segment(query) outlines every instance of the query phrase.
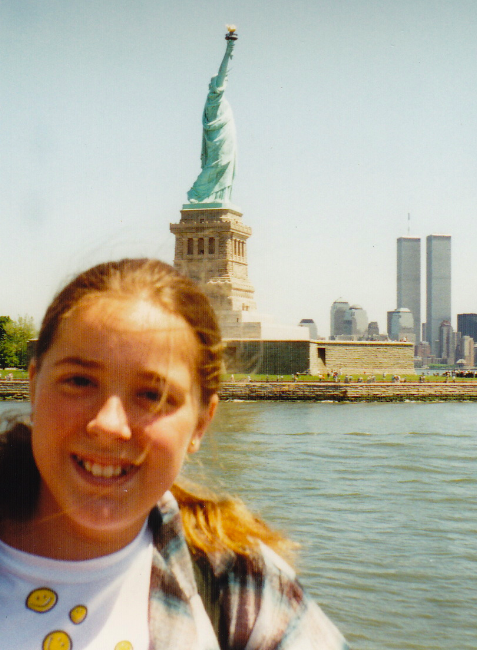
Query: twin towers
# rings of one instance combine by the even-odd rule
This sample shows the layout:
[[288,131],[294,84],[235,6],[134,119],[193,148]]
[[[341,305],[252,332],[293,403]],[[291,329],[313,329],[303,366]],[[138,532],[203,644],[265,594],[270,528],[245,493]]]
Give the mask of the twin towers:
[[408,308],[413,315],[416,344],[423,340],[429,343],[433,355],[437,357],[439,353],[439,329],[443,321],[451,322],[451,236],[443,234],[433,234],[426,237],[426,320],[421,329],[421,239],[417,237],[402,237],[397,239],[397,308]]

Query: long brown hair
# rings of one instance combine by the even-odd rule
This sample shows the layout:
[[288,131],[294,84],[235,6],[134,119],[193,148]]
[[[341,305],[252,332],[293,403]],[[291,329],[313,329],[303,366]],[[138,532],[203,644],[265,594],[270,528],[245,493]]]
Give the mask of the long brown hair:
[[[183,318],[189,325],[196,336],[199,352],[196,371],[203,405],[208,405],[212,396],[216,394],[219,388],[222,359],[222,344],[218,322],[207,298],[194,283],[163,262],[152,259],[125,259],[120,261],[100,264],[78,275],[58,293],[47,310],[42,323],[35,351],[34,360],[38,367],[54,342],[61,322],[82,305],[101,296],[124,298],[131,297],[144,299]],[[240,500],[227,496],[219,496],[208,490],[178,480],[171,488],[180,508],[186,539],[193,553],[202,554],[229,549],[241,555],[253,555],[262,540],[284,556],[288,554],[295,545],[279,533],[272,530],[248,510]],[[31,450],[29,427],[24,424],[16,424],[8,431],[0,445],[0,518],[27,519],[34,513],[40,479]],[[10,472],[20,468],[25,483],[19,490],[11,490],[15,482]],[[2,481],[3,470],[8,463],[11,468],[6,481]],[[9,486],[9,491],[2,494],[1,488]]]

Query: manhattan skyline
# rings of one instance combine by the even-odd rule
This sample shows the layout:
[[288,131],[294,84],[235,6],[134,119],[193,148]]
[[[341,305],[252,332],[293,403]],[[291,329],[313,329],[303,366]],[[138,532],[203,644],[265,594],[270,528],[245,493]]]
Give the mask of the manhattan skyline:
[[236,23],[239,36],[229,97],[237,124],[238,166],[232,199],[254,231],[248,243],[249,277],[255,288],[258,309],[284,323],[297,324],[303,318],[314,318],[320,335],[329,335],[329,307],[339,297],[363,307],[384,332],[387,311],[395,308],[396,274],[395,242],[398,237],[448,233],[453,239],[452,314],[454,328],[457,313],[477,312],[477,273],[472,272],[473,243],[477,237],[477,162],[473,144],[477,134],[477,6],[471,1],[449,3],[427,0],[396,3],[298,0],[293,4],[278,0],[271,8],[249,1],[168,4],[162,1],[138,0],[133,8],[124,0],[67,5],[57,0],[5,0],[0,9],[0,201],[2,228],[0,312],[15,317],[30,313],[38,323],[49,300],[69,275],[102,259],[151,254],[172,263],[174,239],[168,224],[176,222],[187,191],[198,172],[204,91],[223,49],[226,23]]

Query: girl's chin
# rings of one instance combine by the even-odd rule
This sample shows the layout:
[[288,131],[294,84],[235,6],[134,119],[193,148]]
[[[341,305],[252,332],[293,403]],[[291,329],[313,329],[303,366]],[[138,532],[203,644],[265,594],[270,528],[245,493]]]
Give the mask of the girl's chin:
[[103,545],[111,549],[107,552],[112,552],[118,550],[134,540],[141,530],[147,518],[148,514],[141,518],[132,520],[129,518],[121,517],[117,513],[111,512],[107,505],[95,512],[88,511],[83,517],[79,511],[74,517],[69,517],[68,527],[80,544],[81,541]]

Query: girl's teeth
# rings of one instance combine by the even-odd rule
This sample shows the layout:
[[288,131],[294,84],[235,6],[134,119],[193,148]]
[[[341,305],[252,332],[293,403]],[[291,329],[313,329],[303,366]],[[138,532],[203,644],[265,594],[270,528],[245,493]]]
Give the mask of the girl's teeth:
[[96,477],[99,477],[103,475],[103,469],[99,464],[95,463],[94,463],[91,469],[91,473]]
[[104,466],[97,463],[93,463],[88,460],[83,460],[82,464],[85,470],[93,475],[93,476],[98,477],[106,478],[117,477],[122,473],[123,469],[121,466],[114,466],[112,465]]

